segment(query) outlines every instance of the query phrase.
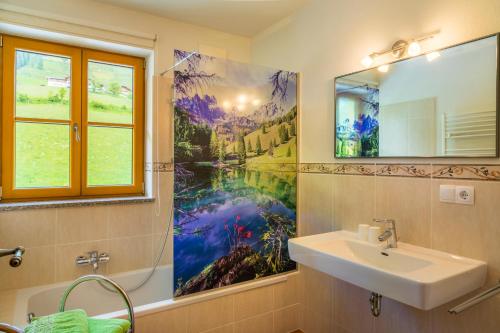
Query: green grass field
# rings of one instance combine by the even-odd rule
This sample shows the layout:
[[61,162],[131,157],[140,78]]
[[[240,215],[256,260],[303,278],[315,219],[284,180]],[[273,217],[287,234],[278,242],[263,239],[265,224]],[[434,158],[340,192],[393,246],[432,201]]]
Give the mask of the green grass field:
[[[71,130],[69,125],[64,125],[16,122],[16,171],[15,182],[17,188],[46,187],[68,187],[70,178],[70,146]],[[64,78],[70,74],[69,60],[61,57],[49,56],[17,51],[20,53],[16,59],[16,116],[28,118],[70,120],[70,92],[69,88],[48,86],[48,77]],[[89,127],[88,140],[89,147],[88,158],[88,185],[128,184],[132,183],[132,135],[130,129],[124,129],[100,127]],[[132,97],[117,93],[116,86],[132,87],[130,68],[92,63],[89,66],[89,78],[104,88],[99,91],[89,91],[89,102],[88,109],[89,121],[130,124],[132,120]],[[116,89],[111,93],[111,87],[113,83]]]

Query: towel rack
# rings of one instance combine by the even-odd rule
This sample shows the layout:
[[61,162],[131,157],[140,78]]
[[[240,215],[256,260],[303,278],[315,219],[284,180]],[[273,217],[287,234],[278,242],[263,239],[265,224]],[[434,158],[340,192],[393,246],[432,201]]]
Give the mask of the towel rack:
[[4,323],[0,323],[0,332],[11,333],[23,333],[23,330],[17,327]]
[[449,310],[447,311],[451,314],[458,314],[479,303],[496,295],[500,293],[500,280],[499,283],[494,286],[491,288],[479,294],[460,304]]
[[494,155],[496,150],[492,143],[497,134],[496,123],[497,125],[496,110],[491,111],[473,112],[465,113],[445,112],[442,116],[442,142],[444,155],[449,156],[453,156],[460,155],[465,153],[469,156],[490,156]]
[[122,287],[112,280],[104,276],[100,275],[84,275],[79,278],[72,283],[65,291],[61,299],[59,307],[59,312],[64,312],[66,301],[69,295],[75,287],[82,283],[90,281],[103,281],[110,284],[110,285],[115,288],[122,297],[127,307],[130,324],[129,333],[134,333],[135,327],[135,321],[133,308],[132,303],[129,297]]

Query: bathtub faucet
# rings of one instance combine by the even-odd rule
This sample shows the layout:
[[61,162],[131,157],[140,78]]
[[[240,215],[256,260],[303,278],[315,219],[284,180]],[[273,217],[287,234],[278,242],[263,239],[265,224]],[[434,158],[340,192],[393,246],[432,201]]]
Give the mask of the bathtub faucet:
[[106,253],[99,253],[99,252],[95,250],[93,251],[88,252],[88,256],[78,256],[76,259],[76,265],[78,266],[82,266],[91,265],[95,273],[98,269],[100,263],[105,263],[109,262],[110,258],[110,256]]
[[21,246],[11,249],[0,249],[0,257],[11,255],[12,255],[11,259],[9,261],[10,266],[15,268],[16,267],[20,266],[22,262],[22,256],[25,252],[25,248]]

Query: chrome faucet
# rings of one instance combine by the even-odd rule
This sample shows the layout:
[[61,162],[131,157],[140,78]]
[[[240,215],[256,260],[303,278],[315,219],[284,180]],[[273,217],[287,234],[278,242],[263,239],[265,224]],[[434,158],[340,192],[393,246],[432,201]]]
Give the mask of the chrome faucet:
[[25,252],[25,248],[22,246],[18,246],[18,247],[10,249],[0,249],[0,257],[11,255],[13,255],[12,256],[9,261],[10,266],[15,268],[16,267],[20,266],[22,262],[22,257]]
[[88,251],[88,256],[78,256],[76,259],[76,265],[79,266],[91,265],[95,273],[98,269],[100,263],[105,263],[109,262],[110,258],[110,256],[106,253],[100,253],[97,251],[90,251],[89,253]]
[[393,219],[376,219],[376,218],[372,220],[377,223],[381,223],[390,224],[390,226],[386,228],[383,232],[378,238],[379,241],[387,241],[387,244],[386,249],[389,248],[397,248],[397,244],[398,238],[396,228],[395,220]]

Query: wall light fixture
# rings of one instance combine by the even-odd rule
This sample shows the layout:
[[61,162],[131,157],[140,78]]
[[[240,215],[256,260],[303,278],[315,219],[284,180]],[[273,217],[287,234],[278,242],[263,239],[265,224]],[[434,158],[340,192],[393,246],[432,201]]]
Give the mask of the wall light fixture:
[[422,47],[421,43],[432,38],[437,35],[440,31],[436,31],[431,33],[415,38],[407,40],[400,40],[396,41],[390,49],[378,52],[374,52],[366,56],[361,60],[361,64],[366,68],[369,68],[376,64],[376,61],[379,57],[387,54],[391,54],[394,58],[399,59],[407,55],[410,57],[416,56],[422,53]]

